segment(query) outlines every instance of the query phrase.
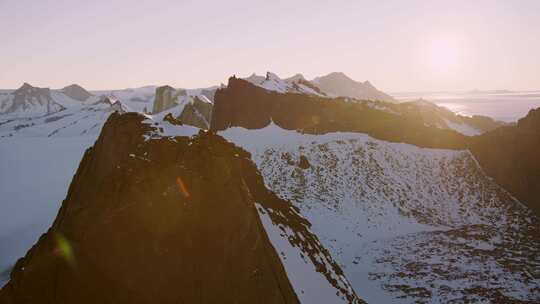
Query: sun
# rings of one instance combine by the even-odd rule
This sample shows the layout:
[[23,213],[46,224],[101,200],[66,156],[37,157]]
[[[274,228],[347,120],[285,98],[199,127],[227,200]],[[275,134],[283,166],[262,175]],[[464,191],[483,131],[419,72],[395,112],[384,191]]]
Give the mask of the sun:
[[431,71],[439,73],[450,72],[459,68],[462,64],[464,52],[462,41],[454,37],[439,37],[430,41],[427,45],[425,51],[425,56],[426,64]]

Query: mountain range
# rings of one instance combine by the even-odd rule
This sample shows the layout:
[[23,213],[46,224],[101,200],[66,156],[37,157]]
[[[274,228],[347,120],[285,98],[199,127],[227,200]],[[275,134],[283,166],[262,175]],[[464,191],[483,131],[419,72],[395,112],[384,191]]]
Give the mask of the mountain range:
[[[540,164],[536,155],[540,148],[540,109],[532,110],[514,126],[481,116],[464,117],[424,100],[399,103],[367,82],[357,82],[338,72],[309,81],[299,74],[284,80],[272,73],[244,78],[231,77],[226,85],[202,89],[182,89],[169,86],[156,86],[125,90],[88,92],[76,84],[57,91],[29,86],[0,94],[0,141],[11,143],[36,138],[49,145],[83,137],[96,142],[86,150],[64,198],[53,223],[26,254],[11,267],[9,280],[0,293],[0,303],[219,303],[457,303],[480,302],[503,303],[537,303],[540,299],[540,202],[535,190],[540,184]],[[21,164],[21,170],[35,170]]]

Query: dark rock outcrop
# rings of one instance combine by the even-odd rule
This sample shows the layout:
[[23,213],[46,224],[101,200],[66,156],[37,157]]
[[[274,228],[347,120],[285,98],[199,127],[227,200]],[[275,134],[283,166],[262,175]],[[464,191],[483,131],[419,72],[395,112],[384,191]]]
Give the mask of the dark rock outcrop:
[[155,114],[171,109],[177,106],[181,106],[175,118],[180,120],[185,124],[194,126],[205,130],[209,129],[212,110],[212,106],[211,99],[204,94],[210,95],[213,100],[214,97],[212,93],[216,91],[202,89],[200,96],[188,96],[187,90],[181,89],[175,89],[169,86],[157,87],[156,92],[155,99],[152,113]]
[[[298,215],[293,207],[265,188],[262,178],[246,152],[211,133],[202,132],[194,138],[180,137],[145,140],[144,135],[156,127],[142,121],[146,118],[136,113],[114,114],[110,116],[94,146],[86,151],[66,197],[52,226],[14,267],[10,281],[0,292],[0,303],[299,303],[298,299],[281,262],[261,223],[255,203],[271,211],[272,221],[296,233],[295,246],[309,248],[306,258],[310,258],[321,273],[342,273],[337,265],[316,264],[322,255],[328,254],[308,230],[309,223]],[[344,291],[350,303],[359,301],[353,292]]]
[[363,103],[351,102],[344,98],[328,98],[302,94],[280,93],[269,91],[238,78],[231,77],[227,87],[216,92],[212,117],[211,129],[220,131],[233,126],[238,126],[250,129],[257,129],[265,127],[272,121],[282,128],[315,134],[340,131],[361,132],[383,140],[408,143],[424,147],[459,149],[465,147],[466,137],[454,131],[427,127],[420,120],[402,115],[398,115],[376,109]]
[[473,154],[487,174],[494,178],[499,184],[540,215],[540,197],[538,190],[540,187],[540,159],[539,155],[540,147],[540,107],[530,111],[526,117],[519,120],[516,126],[510,126],[502,127],[470,139],[469,149]]
[[73,99],[81,101],[85,101],[93,95],[80,86],[76,84],[73,84],[65,87],[61,90],[64,94]]
[[307,169],[311,167],[309,162],[306,156],[302,155],[301,155],[299,160],[298,167],[302,169]]
[[172,124],[173,125],[182,125],[184,124],[180,120],[176,118],[170,113],[169,113],[164,116],[163,120],[168,122]]

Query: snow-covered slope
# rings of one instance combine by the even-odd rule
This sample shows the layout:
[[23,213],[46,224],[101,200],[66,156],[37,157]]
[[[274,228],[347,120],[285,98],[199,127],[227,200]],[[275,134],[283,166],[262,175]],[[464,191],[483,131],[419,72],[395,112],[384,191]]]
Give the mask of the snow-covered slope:
[[110,114],[116,111],[126,111],[125,107],[118,101],[107,98],[100,100],[93,96],[83,103],[73,99],[58,91],[50,91],[50,95],[54,101],[62,106],[62,110],[48,114],[38,111],[29,116],[18,117],[11,115],[0,115],[0,188],[0,269],[0,286],[4,284],[10,268],[37,240],[39,236],[51,223],[66,192],[72,177],[85,150],[93,144]]
[[32,117],[18,118],[0,117],[0,138],[5,137],[72,137],[88,135],[96,138],[100,131],[103,124],[111,113],[115,111],[125,111],[125,108],[118,102],[107,98],[91,103],[80,103],[76,105],[71,105],[58,112],[47,115],[40,115]]
[[0,259],[0,288],[4,285],[9,277],[9,272],[17,260],[37,241],[39,237],[51,224],[58,211],[62,200],[66,195],[70,183],[85,150],[94,143],[96,137],[91,135],[59,137],[64,132],[52,137],[27,137],[21,136],[5,138],[0,138]]
[[0,95],[0,115],[6,117],[11,117],[15,118],[20,117],[26,117],[38,115],[43,115],[53,113],[64,109],[63,105],[53,98],[50,89],[34,87],[27,83],[24,83],[20,88],[10,93]]
[[151,112],[155,96],[155,93],[157,86],[143,86],[145,87],[123,89],[115,90],[111,90],[91,91],[94,95],[99,96],[107,96],[119,100],[133,111],[144,113],[145,112]]
[[326,96],[318,88],[311,83],[306,80],[301,74],[293,75],[295,76],[285,79],[280,78],[275,74],[267,71],[266,77],[261,76],[254,74],[244,79],[258,86],[270,91],[274,91],[280,93],[293,93],[313,95],[322,96]]
[[266,77],[254,74],[244,79],[256,85],[271,91],[282,93],[295,93],[322,96],[335,97],[345,97],[357,100],[365,100],[395,102],[392,97],[378,90],[367,81],[363,83],[354,81],[342,73],[332,73],[324,76],[318,77],[310,81],[306,80],[303,75],[297,74],[289,78],[283,79],[271,72],[267,72]]
[[220,132],[222,136],[250,151],[265,180],[266,185],[284,199],[292,201],[312,224],[312,228],[342,267],[353,287],[368,303],[439,303],[477,301],[540,301],[540,292],[539,222],[538,218],[485,175],[469,152],[461,151],[419,148],[411,145],[380,141],[359,133],[331,133],[324,135],[307,135],[284,130],[272,124],[264,129],[252,130],[233,128]]
[[[270,241],[277,252],[289,279],[301,303],[362,303],[357,299],[353,298],[354,292],[346,277],[338,270],[332,257],[313,235],[306,223],[300,225],[301,229],[287,223],[287,215],[275,210],[257,204],[257,210]],[[288,211],[297,214],[293,208]]]

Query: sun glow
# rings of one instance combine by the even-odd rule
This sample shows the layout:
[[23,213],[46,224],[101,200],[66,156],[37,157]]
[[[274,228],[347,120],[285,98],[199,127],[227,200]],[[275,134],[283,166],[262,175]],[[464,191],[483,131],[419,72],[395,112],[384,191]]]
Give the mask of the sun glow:
[[459,39],[452,37],[438,37],[438,38],[431,40],[426,47],[425,52],[425,56],[426,64],[431,71],[439,73],[449,72],[457,69],[462,65],[464,54],[463,42]]

